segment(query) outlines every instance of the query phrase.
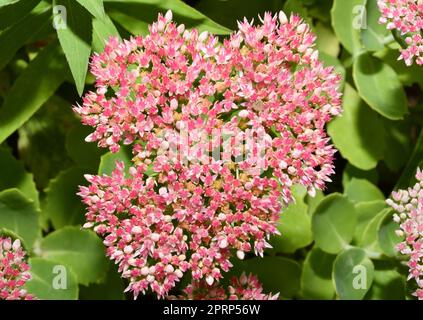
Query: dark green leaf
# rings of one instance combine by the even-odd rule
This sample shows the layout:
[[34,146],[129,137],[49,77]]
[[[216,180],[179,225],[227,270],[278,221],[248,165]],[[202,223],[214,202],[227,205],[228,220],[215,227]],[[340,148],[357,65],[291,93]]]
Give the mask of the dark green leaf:
[[2,30],[13,25],[20,20],[36,6],[41,0],[6,0],[0,1],[0,30]]
[[77,0],[79,3],[95,17],[98,19],[102,19],[105,18],[105,14],[104,9],[103,0]]
[[116,166],[116,161],[120,161],[124,162],[125,167],[126,171],[130,168],[129,167],[133,165],[131,161],[132,157],[132,152],[130,148],[126,147],[121,147],[119,151],[120,152],[114,153],[109,152],[101,156],[100,166],[99,164],[98,174],[100,175],[104,174],[109,175],[112,173]]

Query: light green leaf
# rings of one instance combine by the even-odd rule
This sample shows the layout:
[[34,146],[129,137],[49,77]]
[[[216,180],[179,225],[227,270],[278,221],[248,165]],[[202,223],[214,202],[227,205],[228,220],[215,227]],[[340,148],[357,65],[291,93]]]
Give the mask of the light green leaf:
[[332,267],[336,256],[324,252],[315,246],[308,254],[304,262],[301,277],[301,292],[303,297],[307,299],[323,299],[328,300],[332,299],[335,293],[335,290],[332,279]]
[[307,212],[308,208],[303,199],[296,199],[296,202],[291,204],[285,209],[283,209],[281,215],[278,226],[278,230],[281,232],[281,236],[274,236],[271,243],[275,250],[279,252],[292,253],[298,249],[306,246],[313,242],[311,227],[311,219]]
[[374,270],[374,266],[371,260],[366,257],[366,253],[361,248],[351,248],[339,254],[334,262],[333,269],[333,277],[337,294],[341,300],[361,300],[370,288],[373,280]]
[[64,52],[74,79],[79,94],[82,95],[86,78],[91,49],[92,35],[92,23],[90,14],[79,4],[72,0],[55,0],[54,5],[64,5],[67,9],[67,24],[65,29],[59,28],[58,27],[57,32],[59,40]]
[[158,12],[164,13],[168,10],[172,10],[174,19],[178,24],[183,23],[188,28],[197,28],[200,32],[207,31],[211,33],[220,35],[229,34],[230,30],[218,24],[201,13],[180,0],[105,0],[107,10],[112,19],[117,22],[130,32],[134,34],[141,34],[145,35],[148,31],[147,26],[157,19]]
[[78,227],[70,227],[68,226],[51,233],[41,241],[40,248],[42,257],[47,259],[70,267],[77,277],[79,283],[86,285],[90,283],[98,283],[105,277],[108,265],[103,244],[100,238],[96,234],[91,231],[86,230],[82,230]]
[[395,231],[400,229],[399,224],[394,221],[391,213],[388,213],[385,217],[380,226],[378,232],[378,242],[379,246],[384,254],[389,257],[394,257],[398,256],[398,252],[396,249],[397,244],[403,240],[398,236],[396,235]]
[[50,23],[50,18],[51,14],[49,10],[49,6],[46,6],[44,2],[35,8],[33,12],[25,16],[16,24],[0,33],[0,70],[4,68],[13,57],[18,50],[20,48],[47,24]]
[[116,161],[119,161],[124,162],[126,172],[127,170],[128,172],[129,167],[133,165],[131,161],[132,157],[132,152],[130,148],[126,147],[121,147],[119,151],[120,152],[115,153],[109,152],[101,156],[100,165],[99,164],[98,174],[101,175],[105,174],[107,175],[111,175],[116,166]]
[[332,57],[336,58],[339,54],[340,50],[340,45],[339,41],[333,31],[331,27],[323,23],[319,22],[314,27],[317,38],[316,41],[316,46],[320,53],[324,52]]
[[85,170],[77,167],[72,167],[59,173],[57,177],[51,180],[46,192],[45,207],[45,213],[48,218],[50,218],[55,229],[59,229],[65,226],[82,224],[84,221],[85,210],[80,197],[76,195],[79,190],[79,186],[87,183],[84,178]]
[[93,18],[93,32],[92,41],[93,39],[92,47],[95,52],[103,52],[105,45],[105,41],[109,39],[110,36],[114,36],[120,39],[119,33],[112,21],[107,15],[104,19]]
[[320,190],[318,190],[317,189],[316,194],[313,198],[309,195],[306,196],[306,200],[305,200],[308,206],[308,213],[311,217],[314,214],[315,210],[320,203],[325,197],[324,193]]
[[387,208],[387,206],[384,200],[378,200],[374,201],[358,203],[355,206],[358,218],[358,220],[354,236],[354,240],[357,244],[361,242],[365,231],[367,226],[372,220],[372,219],[376,217],[378,213]]
[[95,17],[99,19],[105,18],[105,14],[104,9],[103,0],[77,0],[79,3]]
[[400,82],[396,73],[390,66],[379,59],[371,56],[370,54],[365,53],[358,56],[353,65],[353,79],[360,95],[367,104],[373,109],[385,117],[392,120],[397,120],[402,119],[408,112],[406,95],[402,85]]
[[298,263],[294,260],[283,257],[273,257],[267,256],[263,258],[258,257],[246,260],[239,260],[233,261],[234,265],[234,270],[239,271],[240,274],[245,271],[247,275],[251,273],[257,276],[261,282],[265,290],[274,294],[280,292],[281,297],[286,298],[292,298],[298,294],[300,287],[300,281],[301,269]]
[[28,199],[17,189],[10,189],[0,192],[0,229],[4,228],[13,232],[23,239],[26,247],[31,249],[37,237],[40,236],[39,215],[35,206],[34,201]]
[[367,293],[365,297],[366,300],[405,300],[405,285],[406,281],[405,276],[399,273],[396,266],[394,262],[388,261],[373,261],[375,268],[374,273],[374,277],[372,285],[370,289]]
[[345,188],[352,179],[352,178],[365,179],[369,181],[374,184],[377,184],[379,179],[377,170],[376,169],[366,170],[362,170],[353,166],[352,164],[348,163],[347,164],[343,172],[342,179],[342,184],[344,188]]
[[366,49],[373,51],[378,51],[384,49],[384,45],[390,35],[391,39],[392,36],[384,24],[380,24],[378,21],[380,17],[380,12],[378,8],[377,1],[369,0],[366,5],[366,28],[361,29],[361,38],[362,42]]
[[362,237],[358,243],[360,247],[364,248],[370,252],[376,253],[381,253],[382,251],[378,244],[378,235],[380,227],[383,221],[392,209],[386,208],[380,212],[368,223],[363,232]]
[[30,269],[29,271],[32,277],[33,278],[24,285],[30,294],[34,295],[37,299],[44,300],[76,300],[78,297],[78,285],[76,277],[70,268],[64,265],[59,265],[55,262],[40,258],[33,258],[29,260]]
[[339,252],[349,244],[353,237],[357,221],[357,217],[355,209],[352,203],[347,198],[342,195],[337,193],[333,193],[320,202],[313,215],[312,220],[312,228],[316,245],[325,252],[335,254]]
[[61,55],[59,46],[55,42],[43,50],[37,56],[22,73],[16,81],[6,97],[0,110],[0,143],[2,142],[17,129],[23,125],[49,98],[56,90],[64,80],[68,69],[66,67],[63,56]]
[[362,45],[360,41],[360,29],[364,20],[363,14],[365,7],[366,0],[334,0],[332,10],[331,8],[332,25],[335,33],[342,44],[351,54],[356,55],[362,50]]
[[0,191],[11,188],[16,188],[20,190],[28,199],[34,201],[36,208],[39,208],[38,192],[34,183],[32,174],[26,172],[24,167],[22,163],[15,158],[4,148],[0,148]]
[[356,203],[359,202],[364,202],[369,201],[380,200],[384,201],[385,197],[381,191],[377,187],[367,180],[363,179],[352,178],[352,179],[347,185],[345,190],[345,194],[349,200]]
[[332,138],[335,145],[339,150],[342,156],[349,161],[352,165],[363,170],[369,170],[375,167],[378,161],[383,158],[385,146],[385,141],[382,122],[378,115],[365,104],[360,98],[357,93],[351,86],[346,84],[343,100],[343,107],[344,111],[341,117],[339,117],[330,122],[328,126],[328,133]]

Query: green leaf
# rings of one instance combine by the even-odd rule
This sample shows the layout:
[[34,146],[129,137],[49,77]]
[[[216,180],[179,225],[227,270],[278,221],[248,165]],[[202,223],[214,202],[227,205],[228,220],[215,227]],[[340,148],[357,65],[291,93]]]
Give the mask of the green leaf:
[[34,201],[28,199],[17,189],[10,189],[0,192],[0,229],[4,228],[15,233],[23,239],[26,247],[31,249],[37,237],[40,236],[39,215],[35,206]]
[[221,35],[229,34],[230,30],[218,24],[198,11],[181,1],[177,0],[105,0],[106,7],[110,17],[121,25],[127,30],[132,33],[145,35],[148,31],[147,25],[157,20],[158,11],[163,13],[168,10],[172,10],[174,19],[178,24],[183,23],[188,28],[197,28],[200,32],[207,31],[214,34]]
[[347,164],[343,172],[342,178],[342,182],[344,189],[348,184],[352,178],[365,179],[369,181],[374,184],[377,184],[379,177],[378,178],[378,173],[376,169],[368,170],[362,170],[353,166],[352,164],[348,163]]
[[406,166],[396,184],[394,190],[403,188],[407,188],[408,186],[412,185],[416,182],[415,175],[418,167],[421,163],[423,158],[423,129],[419,135],[417,141],[415,142],[415,146],[410,158],[409,159]]
[[319,57],[320,59],[323,63],[325,67],[334,67],[334,71],[341,76],[340,86],[339,87],[341,91],[344,88],[345,84],[346,72],[345,68],[340,61],[336,58],[324,52],[319,52]]
[[275,294],[279,292],[282,298],[292,298],[298,294],[300,287],[300,281],[301,269],[298,263],[294,260],[282,257],[273,257],[267,256],[263,258],[258,257],[246,260],[238,260],[234,261],[234,271],[236,270],[240,272],[240,273],[245,271],[247,275],[251,273],[257,276],[262,284],[265,291]]
[[405,92],[395,72],[390,66],[379,59],[371,56],[370,54],[365,53],[358,56],[353,65],[353,79],[360,95],[367,104],[373,109],[388,119],[395,120],[403,119],[404,115],[408,114],[407,104],[407,100]]
[[104,9],[103,0],[77,0],[79,3],[95,17],[99,19],[105,18],[105,14]]
[[373,280],[374,272],[374,266],[371,260],[366,257],[366,253],[361,248],[351,248],[339,254],[334,262],[333,269],[333,277],[337,294],[341,300],[361,300],[370,288]]
[[363,17],[361,14],[365,8],[366,0],[351,0],[347,1],[343,0],[334,0],[333,6],[331,10],[332,24],[334,31],[342,45],[352,54],[355,55],[359,53],[362,49],[362,45],[360,41],[360,22],[363,22]]
[[92,130],[88,127],[80,125],[77,125],[69,131],[66,137],[66,149],[71,158],[81,167],[85,167],[90,169],[96,171],[100,163],[100,158],[105,152],[105,150],[97,147],[96,143],[89,143],[85,142],[85,137],[89,135]]
[[76,300],[78,297],[78,286],[76,277],[69,267],[63,265],[59,265],[55,262],[54,262],[40,258],[31,258],[29,261],[30,268],[29,272],[33,278],[24,285],[30,294],[34,295],[37,299],[46,300]]
[[54,5],[64,5],[67,9],[67,24],[65,29],[59,28],[58,27],[57,32],[59,40],[64,52],[74,79],[79,95],[82,95],[86,78],[91,50],[92,34],[92,24],[90,14],[78,3],[72,0],[55,0]]
[[67,153],[65,146],[65,140],[68,129],[76,125],[80,125],[72,111],[70,103],[57,95],[53,95],[42,106],[18,131],[19,136],[18,145],[18,152],[26,167],[33,173],[36,184],[40,191],[46,188],[51,178],[55,177],[60,171],[64,170],[72,165],[72,160]]
[[283,11],[285,12],[288,17],[292,14],[299,15],[300,17],[308,22],[311,22],[311,19],[308,17],[307,10],[304,6],[303,3],[296,0],[287,0],[284,5],[283,7]]
[[308,206],[308,213],[311,217],[313,215],[317,207],[320,203],[325,197],[324,193],[320,190],[318,190],[317,189],[316,194],[313,198],[309,195],[306,196],[306,202]]
[[125,298],[124,292],[125,288],[124,282],[119,273],[116,265],[109,261],[109,267],[106,278],[99,284],[92,284],[87,287],[82,285],[80,287],[80,292],[79,299],[84,300],[124,300]]
[[13,25],[20,20],[36,6],[41,0],[2,0],[0,3],[0,31]]
[[320,53],[321,54],[323,52],[335,58],[339,55],[340,49],[340,45],[339,41],[330,26],[320,22],[317,22],[314,28],[317,37],[316,42],[316,46]]
[[47,24],[50,23],[50,18],[51,14],[49,8],[45,3],[41,3],[36,9],[17,23],[9,28],[0,33],[0,70],[3,69],[14,56],[18,49],[24,45],[38,32]]
[[378,235],[380,227],[383,221],[392,209],[386,208],[380,212],[368,223],[363,232],[363,235],[361,239],[358,243],[360,247],[364,248],[370,252],[377,253],[381,253],[381,249],[378,244]]
[[93,39],[92,47],[95,52],[103,52],[105,45],[105,41],[109,39],[110,36],[114,36],[120,39],[119,33],[112,21],[107,15],[104,19],[93,18],[93,32],[92,41]]
[[303,199],[296,199],[295,203],[290,204],[287,208],[282,210],[281,216],[279,222],[278,229],[281,233],[281,236],[277,236],[273,237],[271,243],[275,250],[279,252],[292,253],[296,251],[297,249],[302,248],[313,242],[311,227],[311,219],[307,212],[308,208]]
[[335,293],[335,290],[332,279],[332,267],[336,256],[324,252],[315,246],[308,254],[304,262],[301,278],[301,292],[303,297],[307,299],[323,299],[328,300],[332,299]]
[[101,156],[100,165],[99,164],[98,174],[101,175],[105,174],[107,175],[111,175],[116,166],[116,161],[120,161],[124,162],[126,172],[133,164],[131,161],[132,157],[132,152],[130,148],[126,147],[121,147],[119,151],[120,152],[115,153],[109,152]]
[[41,241],[40,249],[42,257],[70,267],[77,277],[79,283],[86,285],[90,283],[98,283],[105,277],[108,265],[103,244],[100,238],[95,235],[92,231],[82,230],[78,227],[70,227],[68,226],[51,233]]
[[65,79],[67,69],[65,65],[63,57],[60,52],[60,49],[56,42],[43,49],[22,73],[16,81],[6,97],[0,111],[0,143],[2,142],[17,129],[24,124],[49,98],[56,90]]
[[28,199],[34,201],[36,208],[39,208],[38,192],[34,183],[32,174],[26,172],[24,167],[22,163],[12,156],[6,149],[0,148],[0,191],[11,188],[16,188],[20,190]]
[[366,8],[366,28],[361,29],[361,38],[362,42],[366,49],[373,51],[378,51],[384,49],[384,45],[388,37],[392,37],[389,31],[384,24],[380,24],[378,21],[380,17],[380,12],[377,5],[377,2],[371,0],[367,1]]
[[383,161],[384,160],[390,170],[396,172],[404,166],[409,158],[411,151],[410,142],[412,135],[412,128],[409,119],[407,119],[404,121],[392,121],[384,118],[384,126],[385,138],[387,147],[385,149]]
[[342,116],[331,121],[328,126],[328,132],[343,157],[356,167],[363,170],[369,170],[376,167],[378,161],[383,158],[385,146],[385,141],[383,129],[383,124],[377,113],[370,109],[360,98],[357,93],[351,86],[346,84],[343,100],[343,107],[344,111]]
[[398,256],[398,251],[394,248],[403,240],[398,236],[396,235],[395,231],[400,229],[400,225],[393,220],[392,214],[387,214],[381,224],[378,231],[378,242],[379,246],[384,254],[389,257],[394,257]]
[[376,217],[378,213],[387,208],[385,201],[377,200],[376,201],[357,203],[355,206],[358,218],[357,224],[354,236],[354,242],[358,243],[362,242],[362,239],[367,226],[372,220],[372,219]]
[[396,269],[395,263],[388,261],[374,261],[375,270],[374,271],[374,277],[372,285],[365,297],[365,299],[372,300],[405,300],[405,285],[406,281],[405,276],[399,273]]
[[328,253],[336,254],[346,247],[350,242],[352,240],[357,220],[357,216],[353,205],[347,198],[342,195],[337,193],[333,193],[320,202],[312,218],[312,228],[316,245],[324,251]]
[[82,224],[84,220],[85,209],[81,201],[81,198],[76,194],[79,190],[79,186],[87,183],[84,177],[85,170],[77,167],[72,167],[64,171],[62,171],[56,178],[52,179],[46,191],[45,208],[45,213],[49,219],[50,218],[54,228],[59,229],[65,226]]
[[363,179],[352,178],[352,179],[347,185],[345,190],[345,194],[350,201],[355,202],[363,202],[377,200],[383,200],[386,198],[381,191],[377,187],[367,180]]

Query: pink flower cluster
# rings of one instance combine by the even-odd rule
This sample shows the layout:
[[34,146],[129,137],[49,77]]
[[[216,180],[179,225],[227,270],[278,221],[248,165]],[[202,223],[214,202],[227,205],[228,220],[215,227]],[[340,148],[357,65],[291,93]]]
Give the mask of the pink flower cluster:
[[401,50],[401,56],[398,58],[404,60],[407,66],[412,66],[414,59],[418,65],[423,65],[423,39],[422,35],[423,25],[423,0],[378,0],[378,6],[382,15],[378,22],[383,24],[387,24],[387,29],[391,30],[395,29],[399,31],[402,36],[406,36],[405,41],[407,45],[407,48]]
[[0,237],[0,299],[7,300],[31,300],[35,298],[27,292],[23,287],[25,284],[31,277],[28,271],[30,266],[25,261],[26,252],[22,248],[20,240],[16,240],[12,242],[11,238],[7,237]]
[[189,300],[278,300],[279,294],[274,295],[261,293],[263,289],[257,277],[251,274],[247,276],[244,272],[239,278],[235,277],[232,278],[227,289],[216,283],[210,286],[203,281],[194,281],[184,289],[184,294],[177,297],[173,296],[169,296],[168,299]]
[[423,172],[418,168],[416,175],[417,183],[411,188],[404,190],[400,190],[392,193],[392,199],[388,199],[387,203],[397,212],[394,216],[394,220],[400,224],[400,228],[397,232],[397,236],[404,237],[404,241],[397,245],[397,250],[403,254],[409,256],[408,266],[409,268],[409,276],[407,280],[414,279],[419,287],[414,294],[423,301],[423,187]]
[[293,183],[302,183],[313,195],[316,188],[322,189],[333,172],[333,149],[323,127],[329,120],[340,113],[339,77],[331,68],[325,68],[318,59],[318,53],[313,47],[315,39],[308,26],[297,16],[286,17],[282,11],[277,17],[266,13],[258,27],[246,21],[239,23],[239,30],[220,43],[215,36],[172,23],[171,11],[149,27],[150,35],[136,37],[121,43],[113,37],[109,40],[103,53],[97,54],[92,58],[91,69],[96,78],[96,90],[85,95],[82,105],[74,108],[85,124],[96,128],[86,139],[117,153],[122,144],[131,147],[133,158],[129,169],[119,162],[111,176],[87,176],[90,186],[81,188],[80,194],[88,208],[86,228],[92,228],[104,238],[108,256],[119,264],[123,277],[130,279],[129,289],[135,296],[151,288],[160,297],[165,297],[186,272],[191,272],[194,281],[205,280],[209,287],[231,268],[230,258],[235,255],[242,260],[249,251],[262,255],[270,235],[278,233],[276,226],[282,207],[292,201],[291,188]]

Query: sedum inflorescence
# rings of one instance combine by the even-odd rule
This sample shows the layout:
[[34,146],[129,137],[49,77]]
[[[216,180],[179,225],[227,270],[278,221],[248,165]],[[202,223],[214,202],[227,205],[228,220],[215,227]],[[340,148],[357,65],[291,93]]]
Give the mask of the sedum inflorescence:
[[90,228],[103,237],[108,256],[118,264],[123,277],[129,279],[129,289],[136,296],[150,289],[160,297],[166,297],[184,275],[189,272],[195,283],[215,285],[232,266],[230,259],[235,256],[242,260],[249,251],[262,256],[270,235],[278,233],[276,225],[283,207],[292,201],[291,186],[295,183],[304,185],[311,195],[322,188],[333,172],[333,157],[335,150],[330,144],[324,129],[326,123],[341,112],[339,85],[340,78],[331,67],[324,67],[314,47],[315,38],[308,25],[294,14],[288,19],[282,11],[276,16],[266,13],[257,27],[247,21],[239,22],[239,30],[219,44],[218,37],[174,24],[170,10],[149,27],[149,35],[119,42],[116,38],[110,38],[103,53],[93,55],[90,69],[96,78],[95,91],[86,94],[81,105],[74,108],[84,123],[96,129],[85,139],[116,152],[125,144],[132,150],[132,166],[125,168],[123,162],[118,162],[112,175],[88,176],[89,187],[81,187],[80,194],[88,209],[85,227]]

